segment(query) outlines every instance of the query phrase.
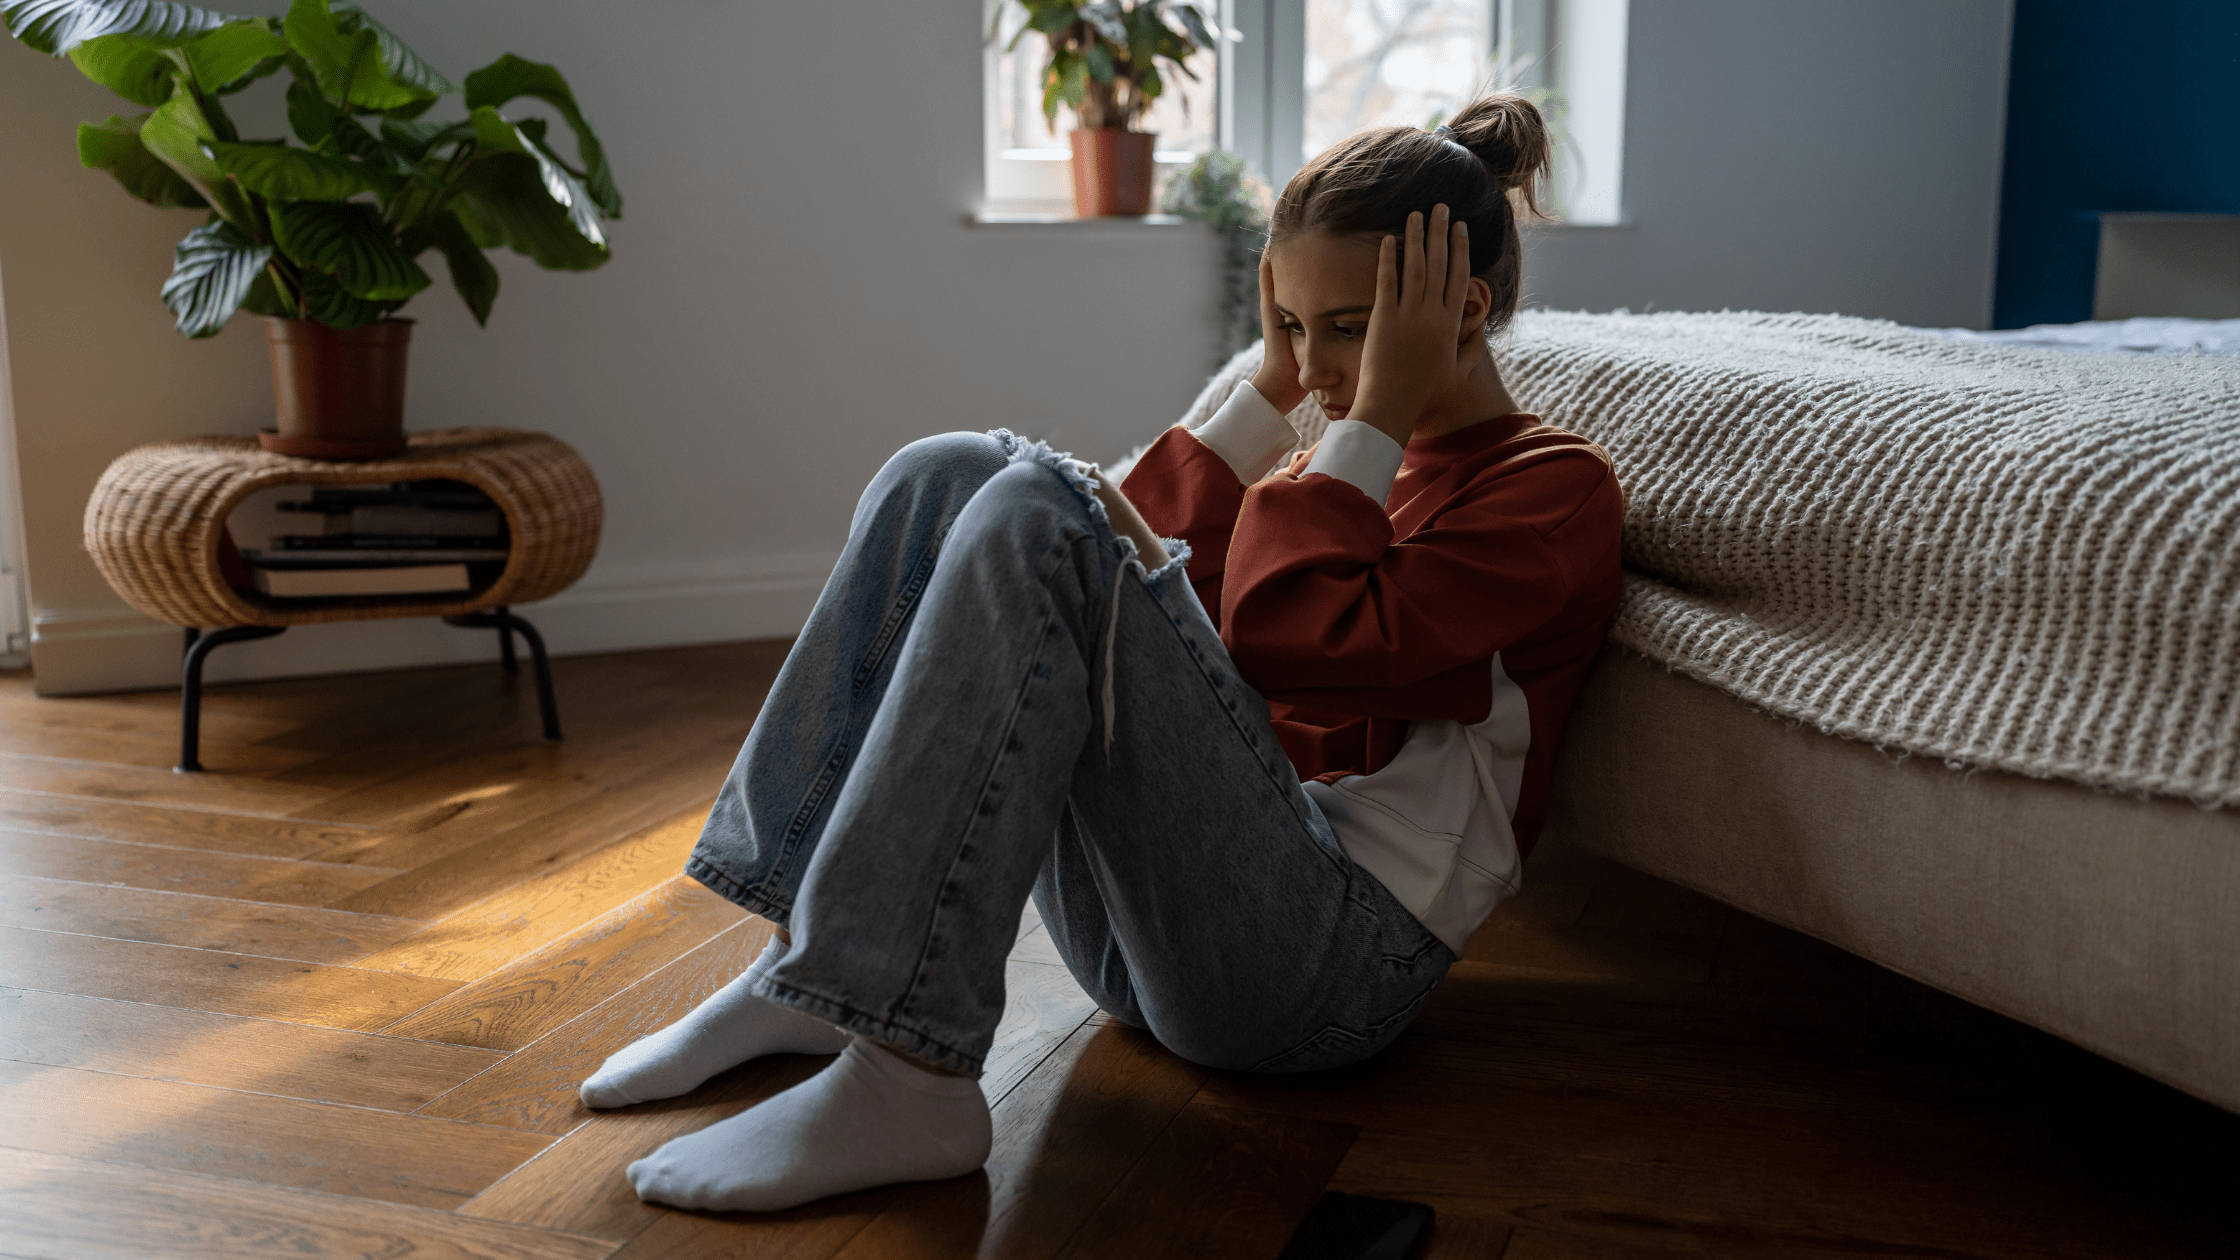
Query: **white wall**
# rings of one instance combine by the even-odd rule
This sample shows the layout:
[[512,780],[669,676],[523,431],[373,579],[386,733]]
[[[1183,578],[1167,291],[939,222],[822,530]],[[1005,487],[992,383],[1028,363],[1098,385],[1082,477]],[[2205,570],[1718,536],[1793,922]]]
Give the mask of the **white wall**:
[[1923,326],[1989,326],[2012,0],[1631,0],[1625,104],[1623,226],[1540,232],[1528,245],[1527,288],[1532,304],[1564,309],[1751,309],[1848,313]]
[[[501,424],[548,430],[577,446],[601,476],[609,511],[600,559],[579,587],[529,611],[561,652],[784,634],[796,626],[839,544],[857,490],[889,450],[922,433],[1010,424],[1104,458],[1148,436],[1186,405],[1209,365],[1213,249],[1194,229],[965,227],[982,173],[977,2],[780,5],[727,0],[384,0],[381,17],[456,78],[507,50],[560,65],[608,142],[628,204],[611,265],[591,275],[547,274],[509,255],[492,327],[478,331],[442,284],[417,301],[410,425]],[[1532,242],[1527,284],[1537,303],[1567,308],[1831,310],[1934,325],[1987,322],[2010,0],[1632,0],[1626,97],[1625,226],[1546,232]],[[160,685],[176,678],[177,638],[117,602],[82,552],[78,536],[84,498],[108,460],[138,442],[270,423],[260,327],[246,317],[211,343],[178,339],[155,294],[193,214],[143,207],[74,161],[72,127],[123,107],[75,72],[7,41],[0,49],[0,250],[41,691]],[[214,679],[488,657],[490,638],[422,620],[306,628],[216,654]]]
[[[607,499],[607,527],[597,565],[575,590],[527,610],[561,652],[778,635],[796,628],[840,544],[857,491],[893,448],[933,431],[1010,425],[1096,457],[1111,457],[1172,421],[1210,370],[1214,246],[1197,228],[966,227],[981,181],[980,15],[976,1],[778,5],[725,0],[384,0],[381,19],[455,78],[509,50],[562,68],[605,140],[628,203],[609,266],[588,275],[546,273],[509,254],[491,327],[478,331],[442,280],[403,312],[416,318],[408,425],[498,424],[547,430],[576,446],[599,474]],[[36,637],[35,679],[45,693],[175,682],[178,635],[130,612],[106,587],[79,544],[83,502],[106,462],[138,442],[211,431],[247,433],[271,421],[260,325],[246,316],[210,343],[179,339],[157,297],[174,242],[197,216],[142,206],[74,159],[73,125],[130,109],[60,63],[0,40],[0,245]],[[213,679],[493,656],[493,637],[421,620],[304,628],[214,655]],[[250,0],[235,11],[282,11]]]

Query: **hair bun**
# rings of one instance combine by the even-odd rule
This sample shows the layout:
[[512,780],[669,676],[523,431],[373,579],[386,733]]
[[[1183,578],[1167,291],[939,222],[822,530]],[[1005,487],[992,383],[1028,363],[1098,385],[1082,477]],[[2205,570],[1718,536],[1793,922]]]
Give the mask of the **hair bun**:
[[1531,101],[1517,92],[1501,91],[1480,96],[1463,107],[1442,130],[1481,160],[1497,185],[1506,192],[1515,192],[1526,209],[1538,214],[1534,185],[1549,172],[1551,153],[1551,139],[1541,114]]
[[1358,131],[1308,161],[1288,180],[1270,215],[1270,248],[1308,232],[1371,243],[1404,231],[1411,216],[1445,204],[1453,220],[1468,227],[1470,275],[1486,282],[1491,294],[1483,329],[1488,336],[1509,324],[1522,298],[1522,246],[1518,220],[1526,212],[1538,214],[1534,184],[1548,169],[1551,139],[1538,110],[1524,95],[1500,91],[1474,99],[1445,124],[1428,131],[1409,125],[1378,126]]

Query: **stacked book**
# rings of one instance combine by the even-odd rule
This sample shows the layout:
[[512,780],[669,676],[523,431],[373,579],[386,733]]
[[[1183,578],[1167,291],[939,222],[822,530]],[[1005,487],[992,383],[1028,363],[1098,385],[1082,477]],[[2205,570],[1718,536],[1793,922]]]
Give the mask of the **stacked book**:
[[268,596],[286,598],[466,592],[495,580],[509,555],[510,542],[503,513],[487,495],[466,483],[446,480],[342,487],[280,487],[251,496],[227,521],[249,584]]

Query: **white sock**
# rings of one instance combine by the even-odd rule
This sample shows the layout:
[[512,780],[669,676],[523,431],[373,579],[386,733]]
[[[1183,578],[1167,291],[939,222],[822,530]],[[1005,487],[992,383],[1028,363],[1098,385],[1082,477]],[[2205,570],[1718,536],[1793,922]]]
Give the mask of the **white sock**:
[[966,1174],[983,1165],[993,1144],[990,1110],[976,1080],[929,1073],[888,1050],[858,1039],[820,1074],[713,1126],[672,1141],[628,1166],[627,1175],[639,1198],[683,1208],[725,1211],[774,1211],[833,1195],[897,1182],[945,1179]]
[[773,1053],[836,1054],[849,1045],[850,1034],[803,1012],[767,1001],[746,989],[748,978],[767,970],[783,957],[784,947],[774,939],[746,972],[709,997],[680,1020],[612,1054],[580,1088],[581,1100],[590,1108],[613,1108],[686,1094],[721,1071],[752,1058]]

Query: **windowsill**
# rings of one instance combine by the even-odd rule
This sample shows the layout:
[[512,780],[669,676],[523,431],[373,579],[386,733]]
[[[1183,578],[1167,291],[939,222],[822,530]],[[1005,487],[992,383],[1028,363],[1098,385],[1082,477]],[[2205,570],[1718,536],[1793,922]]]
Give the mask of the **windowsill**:
[[[975,211],[965,216],[966,226],[975,228],[1062,227],[1073,229],[1102,228],[1128,231],[1175,228],[1190,225],[1194,220],[1167,214],[1082,218],[1061,210],[1038,208],[989,208]],[[1581,223],[1558,221],[1529,224],[1521,229],[1527,239],[1537,236],[1626,232],[1637,230],[1637,222]]]
[[1170,229],[1188,225],[1195,221],[1175,215],[1162,214],[1085,218],[1058,211],[982,209],[965,216],[967,227],[1062,227],[1072,229],[1098,228],[1131,231],[1150,229]]
[[[965,226],[1057,226],[1077,232],[1083,229],[1106,229],[1110,231],[1144,231],[1148,229],[1174,229],[1197,222],[1178,215],[1115,215],[1097,220],[1086,220],[1079,215],[1048,209],[987,209],[965,215]],[[1593,233],[1631,233],[1637,224],[1622,221],[1611,224],[1573,224],[1569,222],[1538,222],[1524,227],[1525,241],[1537,235],[1589,235]]]

